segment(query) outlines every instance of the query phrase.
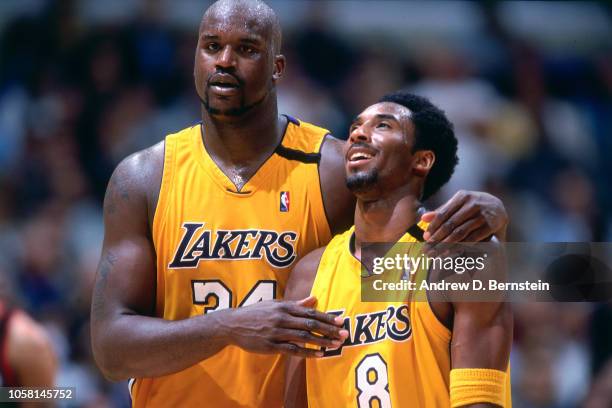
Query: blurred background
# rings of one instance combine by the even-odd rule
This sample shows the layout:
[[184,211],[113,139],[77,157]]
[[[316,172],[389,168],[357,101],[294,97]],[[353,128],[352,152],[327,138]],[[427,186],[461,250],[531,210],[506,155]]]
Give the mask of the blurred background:
[[[280,111],[331,129],[334,135],[345,139],[350,119],[386,92],[405,87],[433,99],[453,120],[460,143],[460,163],[450,184],[427,204],[432,209],[458,189],[485,190],[502,198],[511,217],[509,241],[612,241],[612,8],[604,2],[483,2],[269,1],[279,15],[284,31],[283,53],[288,57],[287,73],[279,86]],[[103,235],[101,205],[106,183],[119,160],[199,120],[199,103],[192,84],[193,59],[199,21],[209,1],[85,0],[81,1],[1,0],[0,5],[0,292],[26,310],[49,331],[60,360],[59,385],[77,387],[78,407],[130,406],[126,383],[108,383],[100,375],[91,358],[88,319],[90,295]],[[535,303],[515,305],[515,340],[512,357],[514,407],[612,407],[612,305]]]

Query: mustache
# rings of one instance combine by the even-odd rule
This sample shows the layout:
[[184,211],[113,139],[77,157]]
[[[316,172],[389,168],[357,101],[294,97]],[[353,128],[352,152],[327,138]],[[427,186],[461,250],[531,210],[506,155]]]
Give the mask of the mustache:
[[216,75],[219,74],[223,74],[228,75],[234,78],[238,84],[239,87],[242,87],[244,85],[244,81],[238,76],[233,73],[226,70],[218,69],[211,73],[208,77],[206,82],[206,86],[208,89],[211,85],[211,78]]
[[362,141],[358,141],[350,145],[347,149],[347,151],[353,148],[357,148],[360,147],[370,149],[378,153],[378,149],[371,145]]

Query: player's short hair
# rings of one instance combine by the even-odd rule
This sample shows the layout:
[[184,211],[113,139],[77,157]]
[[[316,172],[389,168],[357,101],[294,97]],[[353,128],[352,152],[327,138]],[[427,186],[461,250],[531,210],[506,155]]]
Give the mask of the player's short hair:
[[411,120],[415,127],[415,143],[413,151],[422,150],[432,150],[435,155],[435,161],[426,178],[423,193],[421,199],[426,200],[439,190],[451,177],[458,162],[457,151],[458,142],[454,132],[453,124],[449,121],[444,112],[424,97],[412,94],[406,91],[397,91],[383,96],[378,102],[392,102],[408,108],[411,112]]

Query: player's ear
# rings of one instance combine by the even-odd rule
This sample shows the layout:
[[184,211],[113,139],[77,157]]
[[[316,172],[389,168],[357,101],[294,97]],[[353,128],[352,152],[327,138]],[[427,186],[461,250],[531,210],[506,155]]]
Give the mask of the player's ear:
[[284,72],[286,63],[286,59],[284,55],[280,54],[279,54],[274,57],[274,68],[273,77],[272,77],[274,81],[278,81],[282,76]]
[[412,169],[414,174],[417,176],[424,177],[429,173],[435,162],[435,155],[433,151],[429,150],[419,150],[414,153]]

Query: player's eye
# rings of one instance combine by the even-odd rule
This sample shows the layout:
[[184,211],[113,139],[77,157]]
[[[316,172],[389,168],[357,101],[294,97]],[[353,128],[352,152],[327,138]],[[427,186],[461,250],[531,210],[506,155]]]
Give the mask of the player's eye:
[[386,122],[380,122],[377,126],[377,128],[391,128],[390,124],[389,124]]
[[244,45],[240,47],[240,51],[245,54],[251,55],[255,53],[256,51],[253,47],[249,46],[246,46]]
[[218,51],[220,48],[219,44],[217,43],[212,42],[205,45],[205,49],[209,51],[214,52]]
[[351,125],[349,129],[349,133],[351,133],[355,131],[359,126],[358,124],[355,124]]

